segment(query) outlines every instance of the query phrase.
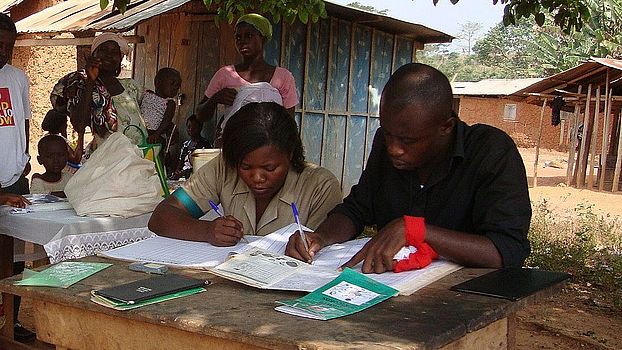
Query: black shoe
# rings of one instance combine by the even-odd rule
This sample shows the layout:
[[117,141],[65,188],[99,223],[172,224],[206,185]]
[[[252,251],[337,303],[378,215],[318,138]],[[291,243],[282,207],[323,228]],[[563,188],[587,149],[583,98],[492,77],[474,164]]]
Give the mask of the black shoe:
[[33,341],[36,337],[35,333],[25,328],[18,322],[17,321],[14,325],[14,340],[15,340],[19,342],[29,342]]

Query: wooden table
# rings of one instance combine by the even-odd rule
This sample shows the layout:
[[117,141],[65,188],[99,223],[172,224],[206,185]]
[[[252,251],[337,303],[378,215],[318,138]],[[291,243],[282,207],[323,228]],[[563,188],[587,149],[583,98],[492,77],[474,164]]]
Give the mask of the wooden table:
[[[53,251],[47,252],[53,262],[60,261],[68,258],[79,257],[95,254],[99,251],[109,249],[149,237],[153,235],[146,227],[151,214],[145,214],[127,219],[107,217],[81,217],[76,215],[74,210],[62,210],[51,212],[44,212],[21,214],[10,214],[11,207],[6,206],[0,206],[0,279],[12,276],[14,259],[14,238],[42,245],[54,245]],[[6,317],[6,325],[0,329],[0,334],[6,338],[13,338],[13,299],[11,294],[3,295],[3,306]],[[76,244],[75,240],[81,241]]]
[[430,285],[410,296],[399,296],[359,313],[330,321],[317,321],[284,314],[274,310],[276,300],[295,298],[303,294],[288,292],[259,290],[216,277],[204,271],[186,270],[178,272],[200,278],[207,278],[213,282],[204,293],[128,311],[117,311],[100,306],[89,300],[91,290],[145,278],[145,274],[129,271],[126,263],[89,256],[80,260],[113,262],[114,266],[100,272],[66,289],[13,286],[14,277],[0,281],[0,291],[32,299],[37,335],[40,340],[56,345],[58,349],[314,349],[342,348],[387,349],[467,348],[474,349],[505,349],[514,347],[515,321],[514,312],[559,290],[559,284],[517,302],[450,291],[448,287],[489,271],[484,269],[462,269]]

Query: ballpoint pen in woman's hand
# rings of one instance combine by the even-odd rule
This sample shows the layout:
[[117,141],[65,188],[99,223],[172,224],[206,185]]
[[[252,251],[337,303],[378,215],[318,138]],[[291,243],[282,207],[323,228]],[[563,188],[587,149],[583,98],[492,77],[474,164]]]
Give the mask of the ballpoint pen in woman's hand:
[[306,251],[309,252],[309,246],[304,232],[300,223],[298,210],[294,202],[292,202],[291,205],[295,221],[298,227],[303,244]]
[[[208,201],[208,202],[216,214],[220,217],[224,217],[224,213],[221,213],[218,206],[211,200]],[[248,244],[250,242],[245,238],[244,234],[241,239],[246,243]]]

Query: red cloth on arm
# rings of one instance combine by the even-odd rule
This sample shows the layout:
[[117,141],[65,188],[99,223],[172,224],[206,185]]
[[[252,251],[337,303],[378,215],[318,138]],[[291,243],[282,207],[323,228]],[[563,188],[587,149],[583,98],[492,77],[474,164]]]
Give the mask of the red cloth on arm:
[[438,258],[438,254],[433,249],[430,245],[425,242],[425,219],[422,217],[405,216],[403,216],[405,228],[405,236],[407,244],[413,246],[418,250],[414,253],[411,253],[408,258],[398,261],[394,266],[394,272],[399,272],[423,268],[429,265],[434,259]]

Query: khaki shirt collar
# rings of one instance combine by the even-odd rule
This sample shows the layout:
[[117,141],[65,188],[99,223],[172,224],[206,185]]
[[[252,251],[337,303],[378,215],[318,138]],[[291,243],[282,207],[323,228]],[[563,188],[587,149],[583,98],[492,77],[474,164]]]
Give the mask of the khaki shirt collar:
[[233,191],[234,201],[236,196],[245,196],[243,208],[252,227],[252,233],[255,234],[265,226],[276,220],[279,214],[278,208],[281,207],[280,202],[285,203],[288,207],[295,199],[295,188],[298,178],[300,175],[290,167],[284,183],[282,187],[272,199],[268,205],[258,223],[256,225],[256,204],[253,196],[245,182],[239,177]]

